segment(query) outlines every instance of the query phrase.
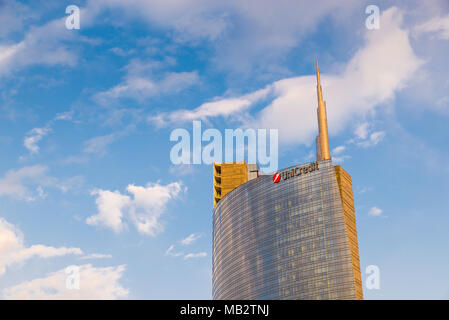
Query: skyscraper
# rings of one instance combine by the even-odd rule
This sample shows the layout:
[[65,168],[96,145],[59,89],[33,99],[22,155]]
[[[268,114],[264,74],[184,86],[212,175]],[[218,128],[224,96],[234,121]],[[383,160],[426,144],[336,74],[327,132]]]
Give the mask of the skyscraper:
[[238,161],[231,163],[214,163],[213,170],[214,182],[213,180],[214,192],[213,191],[214,198],[214,206],[229,192],[248,181],[258,177],[257,164],[248,164],[244,161]]
[[[213,223],[213,299],[363,299],[351,177],[340,165],[333,166],[330,154],[327,127],[326,104],[323,98],[319,70],[317,61],[317,92],[318,104],[317,113],[319,134],[316,139],[317,161],[283,169],[271,176],[265,175],[244,179],[239,182],[234,178],[232,187],[218,199],[214,196]],[[226,177],[222,176],[220,182],[227,185]],[[214,184],[216,175],[214,166]],[[236,164],[226,164],[231,167]]]

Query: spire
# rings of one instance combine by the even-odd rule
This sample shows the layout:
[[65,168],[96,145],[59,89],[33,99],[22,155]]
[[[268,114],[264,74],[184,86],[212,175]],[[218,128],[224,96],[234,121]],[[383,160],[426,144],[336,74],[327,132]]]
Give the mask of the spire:
[[318,60],[316,60],[316,68],[317,84],[319,86],[321,86],[320,80],[320,76],[319,69]]
[[323,98],[321,85],[320,80],[320,75],[319,71],[318,60],[316,62],[317,90],[318,104],[317,113],[319,133],[316,139],[316,148],[317,160],[327,160],[331,159],[329,148],[328,131],[327,125],[326,104]]

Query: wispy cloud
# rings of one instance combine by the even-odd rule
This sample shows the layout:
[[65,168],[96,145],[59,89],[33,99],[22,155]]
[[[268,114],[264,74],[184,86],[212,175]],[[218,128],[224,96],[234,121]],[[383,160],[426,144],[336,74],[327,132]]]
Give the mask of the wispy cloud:
[[84,256],[80,257],[80,260],[99,259],[105,259],[112,258],[112,255],[108,254],[94,253],[91,254],[88,254]]
[[[207,256],[207,254],[203,252],[195,253],[185,253],[181,251],[175,251],[175,246],[173,243],[167,250],[165,254],[167,256],[178,257],[183,256],[184,260],[195,258],[199,258]],[[184,247],[192,245],[195,241],[202,237],[202,235],[193,233],[178,242]]]
[[181,256],[184,254],[181,252],[176,252],[174,251],[175,247],[175,245],[170,245],[170,247],[166,250],[165,254],[166,256],[170,256],[175,257]]
[[[78,63],[78,56],[77,48],[69,45],[77,40],[87,43],[96,43],[74,32],[71,32],[65,28],[65,21],[67,17],[63,10],[60,17],[49,21],[41,25],[38,24],[43,20],[40,12],[34,8],[30,8],[18,2],[14,2],[13,5],[2,2],[0,5],[0,26],[2,30],[0,36],[5,33],[10,33],[14,31],[19,31],[22,37],[21,40],[8,41],[6,45],[0,45],[0,77],[10,74],[13,70],[19,70],[33,65],[37,65],[56,66],[54,65],[73,67]],[[86,7],[81,7],[82,24],[84,28],[88,28],[98,21],[96,17],[106,8],[98,2],[89,1]],[[32,23],[25,25],[23,21],[30,18],[32,17]]]
[[162,79],[156,80],[148,79],[150,78],[136,77],[129,78],[124,82],[104,92],[102,92],[96,95],[96,99],[100,102],[104,104],[116,99],[125,98],[131,98],[142,101],[152,96],[178,92],[198,82],[198,75],[196,71],[191,72],[168,73],[163,76]]
[[39,150],[38,142],[52,130],[48,127],[45,127],[41,128],[35,128],[30,131],[24,139],[24,145],[27,150],[32,154],[36,154],[40,151]]
[[332,159],[334,163],[343,163],[346,159],[350,159],[352,157],[348,155],[342,155],[340,156],[332,156]]
[[56,185],[56,179],[46,176],[47,167],[40,165],[34,165],[15,170],[9,170],[2,179],[0,177],[0,196],[4,195],[28,201],[35,201],[36,195],[28,188],[32,185],[40,184],[45,185]]
[[24,242],[24,237],[21,231],[3,218],[0,218],[0,276],[4,274],[7,268],[13,265],[22,263],[34,257],[43,258],[48,258],[73,254],[78,255],[84,254],[80,248],[59,247],[55,247],[38,244],[29,246],[26,246]]
[[374,206],[375,207],[371,207],[368,213],[371,216],[379,216],[383,214],[383,210],[379,208]]
[[106,135],[102,135],[91,138],[84,142],[84,148],[83,152],[89,154],[94,154],[101,157],[105,155],[107,151],[108,146],[115,142],[115,141],[128,135],[135,129],[135,125],[132,123],[123,129]]
[[2,297],[5,299],[17,299],[32,300],[37,299],[42,300],[46,299],[57,300],[62,299],[66,300],[77,299],[96,299],[105,300],[125,298],[129,295],[129,290],[123,287],[119,281],[122,277],[127,266],[122,265],[111,267],[95,267],[90,264],[79,265],[79,289],[69,289],[66,285],[68,275],[65,268],[49,274],[45,277],[27,281],[11,287],[7,288],[2,291]]
[[357,194],[362,194],[372,190],[372,188],[370,187],[357,187]]
[[60,120],[64,120],[69,121],[73,119],[73,117],[74,111],[72,110],[70,111],[68,111],[59,113],[55,116],[55,120],[57,121]]
[[[45,193],[43,187],[50,187],[58,189],[63,192],[66,192],[70,189],[75,189],[83,183],[84,179],[80,176],[75,176],[64,180],[60,180],[54,177],[47,175],[48,167],[41,165],[35,165],[31,166],[27,166],[16,170],[11,170],[7,171],[3,178],[0,178],[0,196],[9,196],[18,199],[28,201],[33,201],[40,197],[44,197]],[[36,192],[31,191],[36,188]]]
[[157,1],[135,0],[130,2],[102,0],[97,0],[89,3],[98,7],[118,10],[123,14],[123,18],[141,19],[150,26],[157,26],[170,32],[176,43],[189,44],[197,44],[206,42],[212,49],[212,61],[217,68],[234,71],[243,74],[255,68],[266,69],[276,69],[278,63],[291,49],[297,47],[308,33],[313,32],[316,26],[325,19],[331,19],[338,16],[340,22],[343,17],[349,17],[353,9],[362,11],[360,1],[350,0],[343,3],[331,0],[324,0],[313,4],[302,1],[292,1],[280,4],[271,0],[252,0],[248,1],[232,0],[218,2],[205,0],[191,1]]
[[[25,147],[29,152],[30,155],[33,155],[39,153],[40,148],[38,144],[43,138],[52,132],[52,127],[56,121],[67,121],[72,120],[73,116],[73,111],[68,111],[66,112],[58,113],[54,118],[49,121],[42,127],[38,127],[34,128],[26,134],[25,138],[23,143]],[[26,157],[21,157],[22,161]]]
[[378,131],[370,134],[369,139],[367,139],[363,141],[358,142],[358,146],[359,145],[363,147],[368,147],[377,145],[380,141],[382,141],[386,134],[385,131]]
[[23,30],[25,26],[25,22],[28,20],[36,20],[36,15],[30,8],[23,4],[17,1],[2,1],[0,4],[0,39],[6,38],[11,34],[15,32],[19,32]]
[[441,39],[445,39],[445,40],[449,39],[449,15],[444,16],[435,17],[421,24],[417,25],[414,29],[415,33],[418,35],[429,33],[435,37]]
[[191,234],[187,237],[185,239],[181,240],[181,244],[186,246],[191,244],[195,242],[197,239],[201,238],[202,235],[192,233],[194,234]]
[[142,102],[150,97],[162,95],[170,93],[176,93],[199,82],[199,77],[197,71],[183,72],[172,72],[164,70],[175,63],[170,59],[166,58],[165,61],[156,61],[152,60],[144,61],[140,59],[134,59],[125,67],[127,74],[122,82],[106,91],[98,93],[94,97],[96,101],[102,104],[110,103],[122,98],[131,98]]
[[190,253],[185,255],[184,258],[185,260],[195,258],[203,258],[207,256],[207,253],[203,252],[198,252],[200,253]]
[[107,146],[111,144],[116,139],[116,135],[114,134],[109,134],[107,135],[99,136],[92,138],[88,140],[84,143],[85,145],[84,152],[87,153],[93,154],[97,154],[101,156],[105,154]]
[[76,38],[74,33],[69,32],[63,27],[65,18],[61,18],[49,22],[43,25],[29,29],[22,40],[13,44],[0,46],[0,76],[7,74],[13,70],[23,68],[34,64],[53,65],[59,65],[74,66],[77,61],[77,57],[72,50],[70,50],[61,42]]
[[344,146],[339,146],[335,147],[332,151],[332,154],[335,155],[341,154],[341,153],[345,151],[346,147]]
[[[377,106],[394,98],[396,93],[405,87],[424,62],[415,55],[410,43],[408,30],[402,28],[402,12],[394,7],[382,12],[382,28],[373,32],[366,31],[364,46],[357,51],[347,64],[342,67],[340,73],[331,75],[327,73],[322,73],[322,83],[326,101],[330,101],[327,107],[330,133],[335,134],[346,127],[351,121],[372,113]],[[162,126],[175,122],[191,121],[196,119],[205,120],[213,118],[241,114],[264,99],[270,99],[269,104],[254,116],[241,118],[243,125],[256,128],[273,128],[279,130],[279,140],[287,144],[309,144],[316,133],[316,119],[310,108],[316,104],[315,88],[316,84],[315,76],[302,76],[276,81],[262,89],[241,96],[224,98],[203,104],[192,110],[179,110],[150,117],[149,121],[158,126]],[[378,132],[369,137],[369,145],[377,144],[384,134]],[[347,88],[351,88],[351,94],[347,94]]]
[[154,124],[158,127],[163,127],[171,124],[197,120],[206,120],[209,118],[221,116],[226,117],[238,112],[241,112],[250,107],[255,103],[266,97],[270,92],[272,88],[268,87],[240,97],[223,99],[217,98],[215,101],[207,102],[192,110],[178,110],[173,112],[163,113],[153,116],[148,117],[148,121]]
[[357,126],[354,133],[355,137],[346,142],[352,144],[356,144],[357,146],[365,148],[375,146],[384,139],[386,135],[386,131],[371,131],[371,125],[367,122],[363,122]]

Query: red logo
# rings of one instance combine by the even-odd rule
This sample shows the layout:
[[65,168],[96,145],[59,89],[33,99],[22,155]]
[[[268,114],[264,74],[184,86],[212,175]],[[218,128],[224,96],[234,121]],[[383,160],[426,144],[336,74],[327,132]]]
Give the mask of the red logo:
[[272,178],[272,179],[274,183],[278,183],[279,182],[281,177],[279,173],[275,173]]

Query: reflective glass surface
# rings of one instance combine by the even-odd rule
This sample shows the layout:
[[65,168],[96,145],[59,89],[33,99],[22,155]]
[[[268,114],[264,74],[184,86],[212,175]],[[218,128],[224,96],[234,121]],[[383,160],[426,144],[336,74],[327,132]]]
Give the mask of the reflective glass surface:
[[[334,168],[330,160],[319,162],[318,170],[293,176],[274,184],[271,176],[263,176],[250,181],[227,194],[215,207],[213,213],[213,299],[356,299],[351,256],[345,228],[344,215]],[[294,168],[280,169],[280,173]]]

